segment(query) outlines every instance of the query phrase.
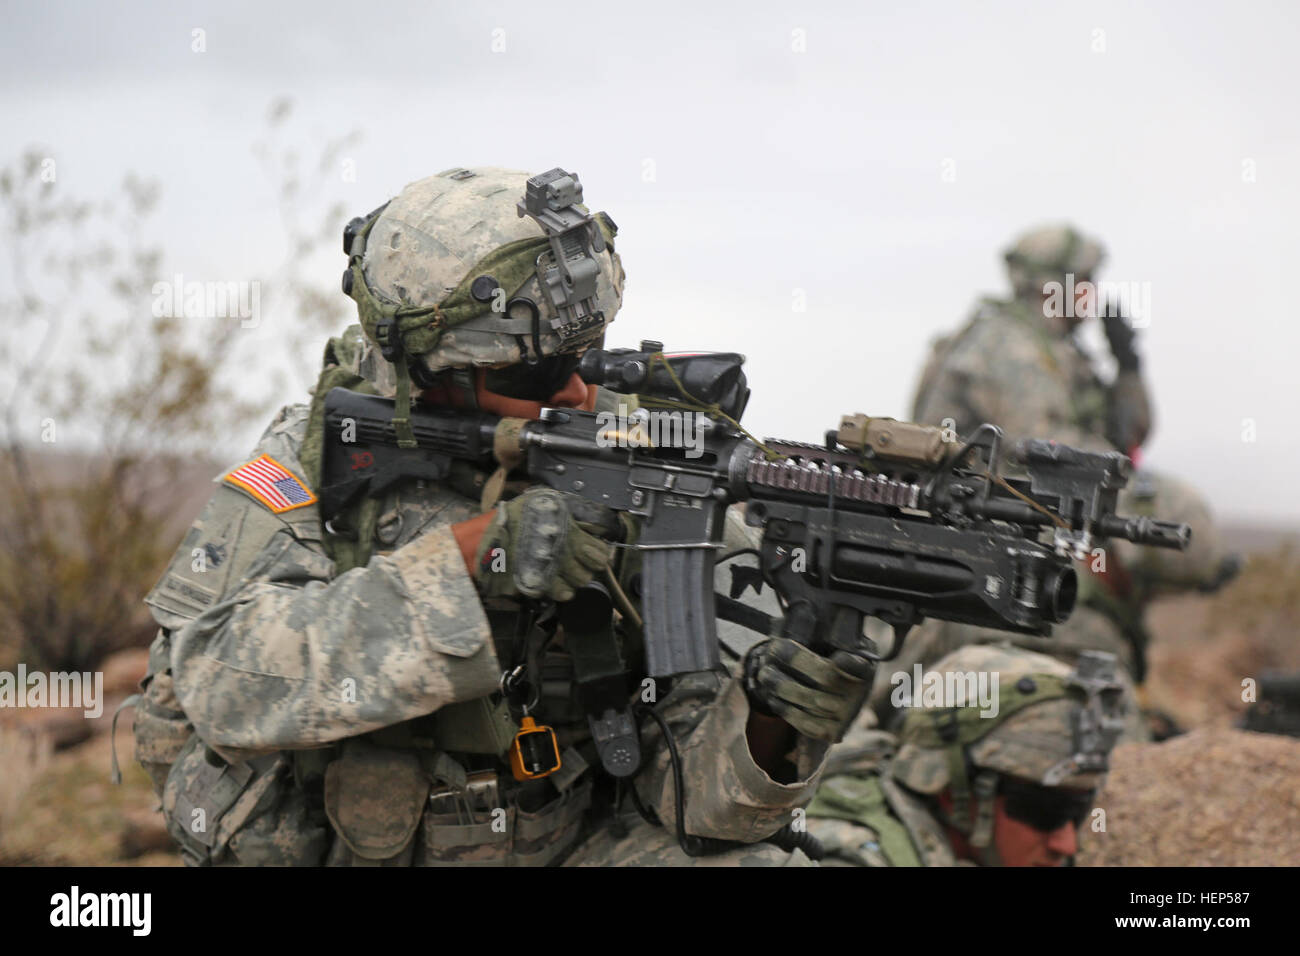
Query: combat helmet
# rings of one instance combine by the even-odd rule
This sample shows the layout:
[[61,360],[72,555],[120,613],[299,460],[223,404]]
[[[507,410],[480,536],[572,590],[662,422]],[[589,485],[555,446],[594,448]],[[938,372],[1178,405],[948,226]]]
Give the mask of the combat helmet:
[[1018,298],[1035,298],[1042,294],[1044,285],[1049,282],[1064,282],[1066,274],[1073,274],[1076,282],[1090,279],[1105,257],[1104,249],[1099,243],[1080,234],[1074,227],[1067,225],[1055,225],[1036,228],[1021,235],[1003,254],[1013,289]]
[[1034,787],[1072,791],[1084,803],[1100,785],[1109,766],[1109,754],[1125,726],[1123,697],[1114,654],[1084,650],[1073,668],[1052,657],[1009,645],[967,645],[940,659],[931,670],[937,674],[987,674],[997,704],[996,711],[973,700],[961,707],[919,707],[908,710],[898,735],[899,748],[889,770],[894,779],[916,793],[933,797],[948,787],[953,799],[952,812],[944,817],[946,823],[969,836],[970,842],[986,863],[996,862],[993,852],[994,799],[1005,779]]
[[425,388],[459,371],[462,387],[466,369],[541,362],[556,355],[574,355],[599,342],[621,303],[624,273],[613,243],[617,228],[607,213],[588,213],[578,175],[559,168],[531,177],[525,172],[491,167],[453,168],[410,184],[384,206],[349,223],[343,235],[349,265],[343,276],[343,291],[356,301],[364,334],[396,370],[397,391],[409,390],[408,378]]

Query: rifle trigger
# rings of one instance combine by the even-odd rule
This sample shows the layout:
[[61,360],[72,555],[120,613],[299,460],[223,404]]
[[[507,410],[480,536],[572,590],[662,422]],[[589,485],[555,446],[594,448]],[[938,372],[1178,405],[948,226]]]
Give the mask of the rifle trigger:
[[894,634],[894,638],[890,648],[890,654],[876,658],[881,661],[887,661],[894,660],[902,649],[903,643],[913,626],[910,621],[895,620],[889,622]]

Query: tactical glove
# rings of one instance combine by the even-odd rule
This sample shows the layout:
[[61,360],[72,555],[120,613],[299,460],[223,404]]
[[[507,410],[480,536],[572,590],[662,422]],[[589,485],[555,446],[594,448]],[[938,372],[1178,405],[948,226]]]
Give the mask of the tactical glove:
[[1103,328],[1113,355],[1120,371],[1137,371],[1141,365],[1134,346],[1136,335],[1126,318],[1117,309],[1107,306],[1102,316]]
[[1116,448],[1127,454],[1144,443],[1150,434],[1152,424],[1150,405],[1145,385],[1139,372],[1121,370],[1108,390],[1105,426],[1105,436]]
[[499,506],[495,517],[485,531],[475,557],[474,576],[480,594],[485,597],[523,597],[564,602],[573,598],[576,589],[586,584],[610,562],[611,546],[604,538],[619,539],[624,529],[617,513],[575,495],[544,488],[534,488]]
[[830,742],[839,741],[858,714],[870,690],[875,664],[865,657],[839,649],[826,658],[787,638],[776,638],[756,645],[745,658],[743,685],[752,705],[761,713],[781,718],[805,736]]

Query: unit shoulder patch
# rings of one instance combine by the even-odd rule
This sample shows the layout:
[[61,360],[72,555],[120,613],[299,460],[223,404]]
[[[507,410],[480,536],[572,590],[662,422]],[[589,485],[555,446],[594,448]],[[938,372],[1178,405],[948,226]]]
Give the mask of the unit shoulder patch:
[[316,503],[318,499],[302,481],[269,455],[264,454],[226,474],[223,480],[237,487],[265,505],[274,513],[279,514]]

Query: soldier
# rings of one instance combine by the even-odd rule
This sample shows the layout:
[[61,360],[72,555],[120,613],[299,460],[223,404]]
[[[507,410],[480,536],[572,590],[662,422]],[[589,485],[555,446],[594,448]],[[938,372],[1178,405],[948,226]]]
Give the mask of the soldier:
[[[936,343],[917,390],[912,419],[926,424],[942,424],[962,436],[986,421],[1000,425],[1010,441],[1038,436],[1097,451],[1117,450],[1132,455],[1150,434],[1151,410],[1130,328],[1113,304],[1098,304],[1089,286],[1105,254],[1099,244],[1064,226],[1034,230],[1021,237],[1004,255],[1014,294],[1010,300],[984,298],[963,330]],[[1121,513],[1165,515],[1194,527],[1191,549],[1152,556],[1121,541],[1097,550],[1080,571],[1078,606],[1070,620],[1056,628],[1051,638],[1015,638],[1016,643],[1059,656],[1070,664],[1083,649],[1103,650],[1118,657],[1130,702],[1130,737],[1145,740],[1149,733],[1136,701],[1146,672],[1147,633],[1143,619],[1148,602],[1158,595],[1193,589],[1212,591],[1235,575],[1241,559],[1225,553],[1204,500],[1192,487],[1169,476],[1142,470],[1120,495]],[[1006,633],[930,621],[908,640],[896,666],[904,672],[917,661],[932,662],[965,643],[1006,641]],[[1090,314],[1099,314],[1119,371],[1110,385],[1104,384],[1090,357],[1074,340],[1074,332]],[[871,700],[883,724],[888,725],[891,669],[880,669]],[[1062,308],[1058,290],[1077,289],[1077,308]],[[1167,718],[1159,717],[1160,734],[1173,729]]]
[[[964,329],[935,343],[914,398],[912,421],[927,424],[943,424],[963,436],[985,421],[998,424],[1011,440],[1048,436],[1066,444],[1095,451],[1118,450],[1128,454],[1143,444],[1150,433],[1152,412],[1130,326],[1117,309],[1102,309],[1090,292],[1093,277],[1105,254],[1100,245],[1067,226],[1036,229],[1021,237],[1004,255],[1013,291],[1012,299],[983,298]],[[1102,321],[1118,370],[1110,385],[1103,382],[1090,356],[1077,343],[1073,335],[1088,315],[1103,312]],[[1074,287],[1078,298],[1074,303],[1062,302],[1062,292]]]
[[934,674],[986,675],[994,706],[987,700],[935,701],[917,692],[896,736],[870,727],[869,711],[842,743],[832,749],[824,777],[808,813],[810,831],[825,847],[824,865],[903,866],[989,865],[1049,866],[1070,864],[1077,851],[1081,825],[1089,820],[1108,766],[1109,754],[1123,726],[1122,697],[1112,656],[1099,652],[1084,652],[1073,669],[1049,656],[1008,645],[964,647],[936,663]]
[[[147,602],[160,626],[136,726],[137,756],[150,772],[186,861],[201,864],[406,864],[807,863],[804,855],[761,842],[785,828],[812,793],[826,751],[860,709],[871,676],[867,661],[853,674],[814,654],[773,662],[781,680],[745,687],[738,668],[645,682],[635,640],[583,650],[549,619],[547,607],[568,601],[593,578],[628,577],[622,556],[611,569],[611,541],[632,540],[636,527],[574,497],[465,466],[441,481],[411,481],[359,502],[325,525],[318,511],[324,393],[335,387],[420,401],[535,419],[543,406],[591,409],[597,393],[575,374],[579,354],[601,341],[621,302],[624,277],[609,216],[588,214],[576,176],[555,170],[536,178],[499,168],[452,169],[415,183],[344,233],[349,262],[343,289],[357,302],[361,323],[330,342],[312,403],[283,408],[246,462],[226,473]],[[626,667],[624,687],[654,705],[641,742],[646,758],[637,776],[616,778],[602,769],[577,685],[593,659]],[[782,687],[795,687],[823,706],[781,719]],[[525,182],[548,197],[545,211],[524,206]],[[626,797],[664,828],[633,818]],[[392,426],[399,438],[410,423],[395,414]],[[553,250],[564,249],[563,280]]]

